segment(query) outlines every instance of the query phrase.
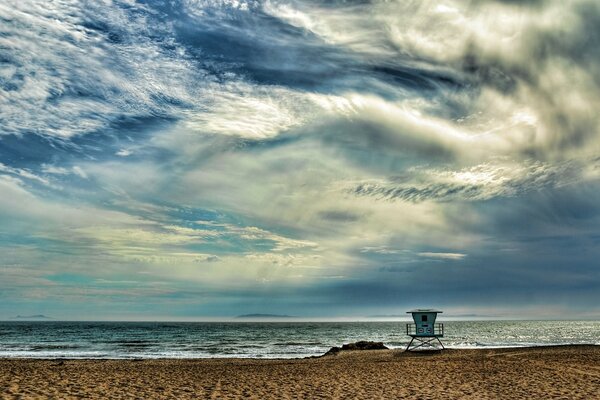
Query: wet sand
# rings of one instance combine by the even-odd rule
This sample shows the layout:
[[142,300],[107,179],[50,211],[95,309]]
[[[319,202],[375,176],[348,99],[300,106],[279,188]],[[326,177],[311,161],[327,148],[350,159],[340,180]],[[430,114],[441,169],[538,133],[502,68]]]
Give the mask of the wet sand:
[[600,346],[557,346],[553,347],[477,350],[447,350],[437,353],[407,353],[397,350],[363,351],[342,352],[336,355],[310,359],[282,360],[235,359],[181,360],[63,360],[0,359],[0,397],[9,399],[26,398],[121,398],[278,399],[549,399],[600,399]]

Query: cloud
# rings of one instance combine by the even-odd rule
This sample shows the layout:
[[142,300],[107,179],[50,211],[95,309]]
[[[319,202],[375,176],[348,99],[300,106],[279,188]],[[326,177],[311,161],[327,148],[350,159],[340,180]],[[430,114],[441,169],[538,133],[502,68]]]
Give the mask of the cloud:
[[43,164],[41,165],[41,169],[45,174],[66,175],[70,173],[70,172],[67,168],[54,166],[55,165]]
[[150,38],[138,34],[139,30],[152,29],[157,34],[168,35],[165,25],[148,24],[148,15],[142,17],[143,5],[128,5],[129,12],[115,4],[108,6],[92,3],[82,4],[65,0],[54,3],[50,8],[39,2],[32,1],[12,2],[0,6],[0,13],[9,22],[2,25],[1,46],[10,50],[6,53],[8,66],[2,70],[4,86],[2,101],[3,134],[38,134],[60,140],[109,128],[114,122],[124,119],[152,115],[168,117],[191,101],[192,97],[185,84],[198,75],[187,68],[187,63],[179,48],[167,49],[152,42]]
[[[0,223],[0,245],[8,270],[0,276],[14,282],[11,298],[83,299],[87,292],[68,281],[69,276],[85,281],[90,296],[109,305],[111,294],[126,302],[126,289],[135,290],[135,298],[189,302],[187,310],[211,303],[210,313],[253,300],[273,303],[273,297],[301,310],[310,301],[314,312],[343,312],[350,292],[354,307],[393,307],[423,298],[411,287],[431,276],[426,292],[458,308],[474,303],[497,307],[508,296],[522,302],[544,304],[544,298],[566,303],[569,293],[578,293],[577,302],[591,299],[599,281],[595,269],[600,169],[597,112],[599,96],[596,28],[600,13],[595,1],[553,2],[477,1],[365,2],[255,1],[87,2],[27,0],[0,5],[2,62],[0,66]],[[153,282],[162,282],[161,290],[151,291]]]
[[28,237],[54,232],[68,231],[72,229],[77,229],[89,226],[110,225],[117,225],[122,226],[147,224],[144,220],[136,216],[117,211],[86,205],[81,205],[74,207],[67,203],[40,197],[34,193],[20,180],[6,175],[0,175],[0,187],[4,195],[0,197],[0,213],[6,227],[17,226],[25,226],[31,230],[27,233]]
[[590,167],[596,164],[592,161],[586,165],[573,162],[566,162],[553,164],[530,160],[518,163],[499,160],[495,163],[484,163],[460,170],[416,168],[412,169],[409,174],[387,181],[369,181],[360,183],[348,190],[348,192],[360,196],[366,196],[381,200],[395,200],[416,202],[427,201],[453,201],[457,200],[476,201],[488,200],[497,197],[510,197],[522,195],[528,192],[576,184],[580,182],[589,180]]
[[330,210],[326,211],[321,211],[319,214],[322,218],[328,221],[341,223],[348,222],[355,222],[359,220],[360,216],[355,214],[351,212],[347,212],[339,210]]
[[80,167],[78,166],[74,166],[72,169],[73,173],[80,177],[84,179],[87,179],[87,175],[84,170]]
[[465,255],[467,254],[457,253],[452,253],[432,252],[421,252],[416,255],[422,257],[435,259],[450,260],[460,260],[467,256]]
[[374,253],[388,255],[393,255],[402,253],[402,251],[400,250],[392,249],[388,248],[385,246],[368,246],[360,249],[361,254],[362,253]]
[[49,181],[33,173],[26,169],[10,167],[0,163],[0,172],[8,173],[12,175],[31,180],[36,181],[45,185],[49,185]]
[[[597,4],[591,1],[560,3],[532,2],[528,4],[486,1],[473,3],[424,1],[426,2],[356,4],[333,7],[302,3],[269,2],[264,6],[267,12],[306,30],[362,59],[369,57],[384,65],[417,65],[421,71],[446,71],[445,75],[461,83],[463,91],[437,83],[435,96],[422,104],[422,110],[431,115],[438,115],[456,121],[455,128],[481,135],[479,139],[490,138],[504,144],[499,150],[553,158],[566,151],[572,156],[582,151],[589,156],[597,151],[597,117],[592,110],[599,100],[594,39],[590,34],[600,14]],[[426,79],[435,82],[432,74]]]
[[206,106],[206,111],[198,113],[191,113],[182,125],[182,129],[195,131],[199,133],[229,135],[252,139],[263,139],[275,136],[301,124],[307,117],[311,110],[318,111],[308,98],[300,93],[282,88],[272,88],[265,90],[255,86],[239,83],[228,85],[220,85],[209,90],[216,92]]
[[122,149],[115,153],[117,156],[126,157],[132,154],[132,151],[131,151],[127,149]]

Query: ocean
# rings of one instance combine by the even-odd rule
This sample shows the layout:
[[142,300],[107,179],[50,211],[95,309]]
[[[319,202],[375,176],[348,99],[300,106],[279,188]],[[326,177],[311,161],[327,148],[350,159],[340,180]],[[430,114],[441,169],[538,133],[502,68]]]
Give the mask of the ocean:
[[[404,348],[411,338],[405,335],[405,321],[389,322],[173,322],[113,322],[5,321],[0,323],[0,357],[137,359],[142,358],[208,358],[215,357],[266,358],[296,358],[321,355],[332,347],[361,340],[381,341],[390,348]],[[600,345],[600,321],[445,321],[445,336],[442,340],[447,348],[489,348],[573,344],[591,344]]]

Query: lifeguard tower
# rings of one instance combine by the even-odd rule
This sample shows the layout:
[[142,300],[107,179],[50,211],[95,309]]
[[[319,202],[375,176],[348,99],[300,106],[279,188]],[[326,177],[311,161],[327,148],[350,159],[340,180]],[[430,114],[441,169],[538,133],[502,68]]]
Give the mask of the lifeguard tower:
[[[443,350],[445,348],[439,338],[444,336],[444,327],[442,323],[435,323],[436,319],[438,313],[442,313],[442,311],[431,309],[416,309],[406,312],[411,314],[414,321],[414,323],[408,323],[406,326],[406,334],[412,338],[405,351],[411,351],[421,347],[425,347],[438,349],[437,344],[439,344]],[[415,340],[420,344],[412,346]]]

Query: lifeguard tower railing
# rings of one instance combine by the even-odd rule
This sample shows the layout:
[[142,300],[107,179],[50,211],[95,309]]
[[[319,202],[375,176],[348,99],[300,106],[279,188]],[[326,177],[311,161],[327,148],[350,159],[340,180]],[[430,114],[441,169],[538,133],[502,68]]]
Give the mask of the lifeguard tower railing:
[[443,323],[437,323],[433,324],[429,327],[423,327],[413,323],[406,323],[406,334],[413,337],[417,336],[426,337],[444,337],[444,327]]

